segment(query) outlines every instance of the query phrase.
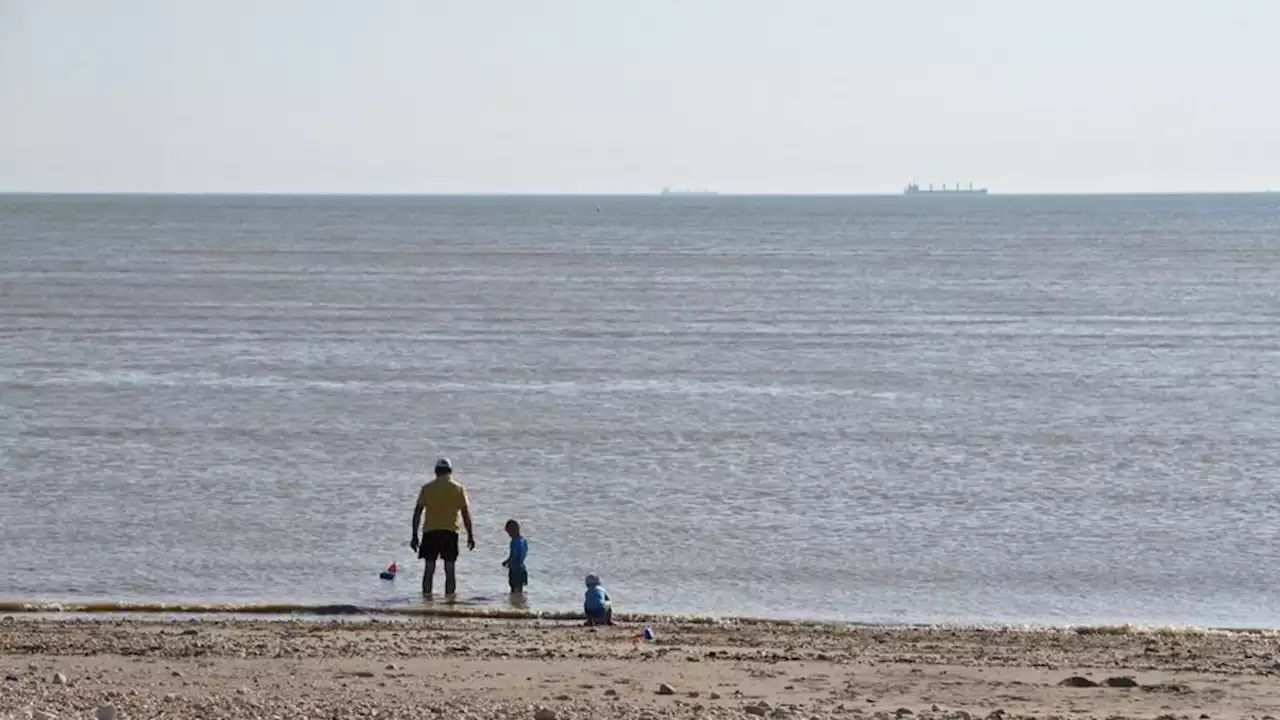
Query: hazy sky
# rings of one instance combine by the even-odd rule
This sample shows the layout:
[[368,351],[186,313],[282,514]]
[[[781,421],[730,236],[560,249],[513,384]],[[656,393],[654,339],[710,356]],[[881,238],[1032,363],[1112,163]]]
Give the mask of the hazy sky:
[[999,191],[1246,190],[1280,188],[1280,0],[639,0],[364,0],[0,0],[0,190],[44,191],[315,192],[653,192],[668,184],[744,192],[898,192],[904,183],[973,181]]

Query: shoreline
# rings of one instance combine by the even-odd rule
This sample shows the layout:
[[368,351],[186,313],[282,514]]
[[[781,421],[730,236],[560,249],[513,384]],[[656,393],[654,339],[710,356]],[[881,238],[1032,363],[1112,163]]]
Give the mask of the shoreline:
[[[122,617],[158,622],[185,622],[200,619],[247,619],[276,622],[303,620],[320,622],[338,617],[348,617],[358,621],[432,619],[531,621],[582,621],[583,613],[570,610],[517,608],[509,606],[454,603],[399,605],[366,605],[351,603],[233,602],[76,601],[20,600],[0,600],[0,615],[30,616],[54,621]],[[891,630],[924,629],[959,630],[997,630],[1013,632],[1142,633],[1208,633],[1280,635],[1280,626],[1223,626],[1130,622],[1074,623],[974,622],[880,622],[692,613],[628,612],[618,611],[614,617],[622,624],[651,623],[676,623],[680,624],[844,627]]]
[[568,619],[457,617],[235,619],[211,614],[190,620],[139,616],[66,618],[30,613],[0,615],[0,718],[90,717],[109,704],[121,718],[292,718],[381,717],[510,718],[572,720],[609,717],[642,720],[733,718],[913,720],[1011,720],[1015,718],[1260,718],[1280,714],[1280,664],[1274,631],[896,627],[808,622],[668,619],[651,622],[657,637],[650,643],[638,637],[641,623],[592,630]]

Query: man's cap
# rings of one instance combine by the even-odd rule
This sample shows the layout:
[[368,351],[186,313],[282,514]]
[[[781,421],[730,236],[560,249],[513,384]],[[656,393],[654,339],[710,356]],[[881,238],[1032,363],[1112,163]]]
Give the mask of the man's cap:
[[436,460],[435,469],[439,471],[439,470],[452,471],[452,466],[448,458],[442,457]]

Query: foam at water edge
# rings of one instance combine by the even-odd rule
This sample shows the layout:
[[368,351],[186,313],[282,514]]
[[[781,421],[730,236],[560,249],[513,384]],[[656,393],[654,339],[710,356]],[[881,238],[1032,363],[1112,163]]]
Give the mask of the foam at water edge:
[[[358,616],[365,618],[435,618],[521,620],[576,621],[583,617],[574,611],[503,608],[482,608],[452,605],[419,605],[404,607],[378,607],[347,604],[127,602],[82,602],[28,601],[0,601],[0,613],[43,615],[107,615],[118,614],[174,616],[255,616],[267,619],[308,617],[325,618]],[[1280,628],[1238,628],[1132,624],[1066,625],[864,623],[808,620],[783,620],[751,617],[715,616],[680,613],[619,613],[615,615],[619,622],[720,626],[772,626],[794,628],[862,628],[930,631],[1055,632],[1095,635],[1151,634],[1168,635],[1223,633],[1237,634],[1280,635]]]

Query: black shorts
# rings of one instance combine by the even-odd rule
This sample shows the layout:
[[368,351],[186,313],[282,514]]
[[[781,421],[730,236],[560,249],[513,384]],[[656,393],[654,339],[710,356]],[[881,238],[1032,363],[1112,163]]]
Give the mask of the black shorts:
[[432,530],[424,533],[419,546],[419,557],[429,562],[435,562],[437,558],[447,562],[455,562],[459,556],[459,535],[455,532],[443,530]]

